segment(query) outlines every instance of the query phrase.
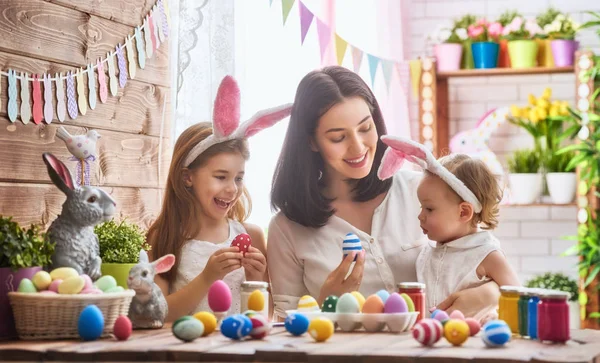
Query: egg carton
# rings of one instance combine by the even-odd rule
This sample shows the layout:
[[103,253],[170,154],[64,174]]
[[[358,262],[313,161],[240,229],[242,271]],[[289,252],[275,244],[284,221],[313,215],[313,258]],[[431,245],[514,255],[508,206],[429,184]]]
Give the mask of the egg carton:
[[304,315],[310,320],[317,318],[326,318],[335,323],[342,331],[349,332],[362,328],[369,332],[377,332],[382,331],[386,328],[393,333],[398,333],[408,331],[414,326],[420,312],[390,313],[376,313],[372,314],[358,313],[336,313],[317,311],[305,312],[307,311],[287,310],[287,314],[299,313]]

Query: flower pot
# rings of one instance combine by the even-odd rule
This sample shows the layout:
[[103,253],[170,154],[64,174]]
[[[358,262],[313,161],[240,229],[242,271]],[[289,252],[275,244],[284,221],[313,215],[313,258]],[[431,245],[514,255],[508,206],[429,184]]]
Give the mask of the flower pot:
[[497,64],[499,51],[499,47],[498,43],[492,42],[476,42],[471,45],[473,55],[474,65],[476,69],[496,68]]
[[537,43],[533,40],[514,40],[508,42],[508,46],[511,64],[511,68],[530,68],[536,66],[537,48]]
[[452,71],[460,69],[460,64],[463,48],[461,44],[450,43],[436,44],[434,50],[437,61],[437,71]]
[[577,182],[576,173],[546,173],[546,179],[549,193],[554,204],[569,204],[574,200]]
[[570,301],[568,302],[569,308],[569,323],[570,329],[580,329],[581,325],[581,307],[578,301]]
[[552,49],[550,45],[551,40],[547,39],[535,39],[538,46],[537,57],[537,65],[540,67],[554,67],[554,58],[552,53]]
[[0,268],[0,339],[4,339],[16,337],[17,333],[15,329],[14,317],[8,296],[8,292],[16,291],[22,279],[25,278],[31,279],[35,273],[43,269],[40,267],[32,267],[28,268],[22,268],[14,272],[11,268]]
[[472,69],[474,68],[474,64],[471,46],[472,42],[471,40],[467,40],[463,42],[463,49],[461,63],[461,69]]
[[128,288],[127,283],[128,278],[130,269],[137,264],[129,264],[107,263],[101,263],[101,271],[102,275],[109,275],[113,276],[116,280],[118,285],[126,289]]
[[579,46],[579,42],[574,40],[552,40],[551,45],[555,66],[558,67],[572,66],[574,62],[574,55]]
[[504,39],[501,39],[499,43],[499,52],[498,63],[498,67],[503,68],[509,68],[510,66],[510,59],[508,51],[508,40]]
[[511,197],[511,204],[531,204],[537,201],[540,196],[541,196],[543,183],[542,174],[536,173],[509,173],[509,181]]

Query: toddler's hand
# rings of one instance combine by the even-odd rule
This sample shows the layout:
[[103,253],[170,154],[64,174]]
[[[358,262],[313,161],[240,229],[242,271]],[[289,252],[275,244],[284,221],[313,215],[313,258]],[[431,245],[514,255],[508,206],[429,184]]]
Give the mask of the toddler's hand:
[[229,248],[224,248],[217,251],[211,255],[202,273],[208,283],[212,284],[216,280],[222,279],[229,273],[242,267],[241,262],[242,258],[242,254],[237,247],[227,247]]
[[250,246],[248,251],[245,255],[242,260],[242,266],[245,270],[246,280],[251,281],[264,281],[266,276],[267,265],[265,257],[260,250],[254,247]]

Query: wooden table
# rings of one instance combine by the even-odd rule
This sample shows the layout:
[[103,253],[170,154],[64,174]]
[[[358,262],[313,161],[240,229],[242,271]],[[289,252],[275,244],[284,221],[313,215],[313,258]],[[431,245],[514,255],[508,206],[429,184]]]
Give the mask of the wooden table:
[[462,362],[470,361],[519,362],[600,362],[600,331],[590,330],[572,330],[572,340],[566,344],[556,345],[543,344],[533,341],[515,338],[505,347],[493,349],[485,348],[480,337],[472,337],[461,347],[451,347],[444,339],[431,348],[421,347],[409,333],[400,334],[355,332],[351,333],[336,332],[330,340],[324,343],[316,343],[308,335],[293,337],[279,326],[265,340],[232,341],[217,333],[190,343],[184,343],[176,339],[168,328],[148,331],[136,331],[128,341],[122,342],[109,338],[92,342],[68,341],[17,341],[0,343],[0,361],[89,361],[119,362],[132,361],[191,361],[232,362],[237,361],[260,362],[342,362],[346,363],[363,362]]

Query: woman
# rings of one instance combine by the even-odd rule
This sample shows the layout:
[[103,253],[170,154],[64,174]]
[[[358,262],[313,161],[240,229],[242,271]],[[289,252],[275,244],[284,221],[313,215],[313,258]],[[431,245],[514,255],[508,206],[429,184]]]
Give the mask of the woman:
[[[268,232],[268,257],[275,311],[279,317],[285,317],[285,310],[295,309],[299,298],[304,295],[314,296],[320,304],[328,295],[338,295],[357,290],[366,296],[383,289],[395,292],[397,282],[416,281],[415,261],[421,248],[426,241],[417,218],[420,208],[416,192],[421,173],[401,171],[392,178],[382,182],[376,176],[385,147],[379,138],[386,130],[380,108],[372,92],[358,75],[342,67],[334,66],[308,73],[299,84],[283,148],[278,161],[272,184],[272,207],[280,212],[271,221]],[[475,289],[465,290],[448,298],[437,307],[446,310],[459,309],[468,316],[481,315],[497,304],[499,295],[498,286],[491,282]],[[355,233],[362,241],[363,251],[356,255],[350,254],[343,259],[341,244],[344,237],[349,232]]]

